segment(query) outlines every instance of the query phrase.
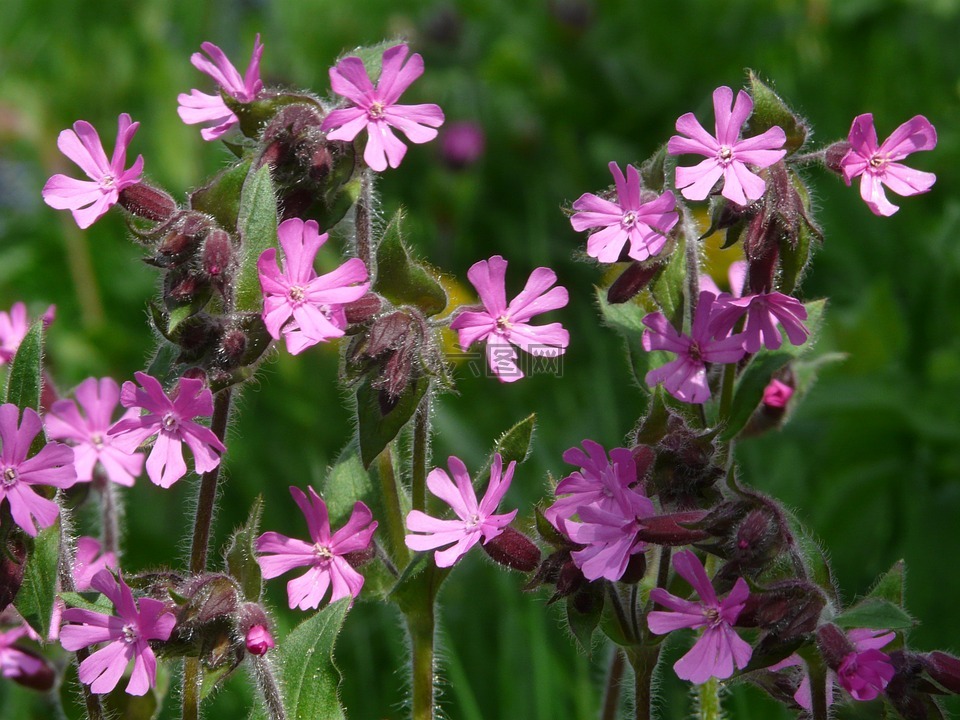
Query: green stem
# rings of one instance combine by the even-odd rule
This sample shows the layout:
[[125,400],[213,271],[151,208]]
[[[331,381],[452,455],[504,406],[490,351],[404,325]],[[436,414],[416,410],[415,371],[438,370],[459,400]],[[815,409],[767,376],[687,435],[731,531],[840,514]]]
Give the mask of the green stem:
[[734,387],[737,369],[737,363],[729,363],[724,365],[721,386],[721,392],[719,412],[719,422],[723,423],[728,419],[732,404]]
[[719,681],[712,677],[700,685],[695,686],[697,714],[698,720],[721,720],[723,715],[719,691],[720,691]]
[[635,632],[635,625],[627,615],[620,596],[615,586],[612,582],[605,582],[605,586],[618,623],[624,636],[632,642],[637,642],[638,638]]
[[183,683],[182,690],[182,720],[199,720],[201,670],[198,658],[188,657],[184,659]]
[[384,504],[386,529],[393,560],[402,567],[406,566],[409,560],[409,553],[405,544],[405,526],[397,480],[393,465],[392,443],[377,457],[378,471],[381,488],[381,494]]
[[413,610],[406,615],[411,641],[412,663],[412,720],[433,720],[435,708],[434,686],[435,688],[434,655],[435,618],[434,612],[433,592],[423,594],[423,601],[420,607]]
[[625,668],[625,661],[624,654],[618,647],[614,647],[608,672],[600,720],[617,720],[623,675]]
[[658,661],[660,650],[660,644],[652,647],[645,647],[637,646],[627,649],[627,655],[634,672],[634,720],[651,720],[654,716],[653,709],[652,678]]
[[430,404],[429,393],[427,393],[420,402],[416,411],[414,421],[413,453],[412,462],[412,509],[422,511],[426,511],[426,480],[429,449],[430,416]]
[[813,720],[827,720],[828,716],[828,711],[826,695],[826,685],[827,681],[826,672],[826,668],[819,658],[807,658],[807,664],[810,681],[810,686],[812,710],[812,716]]
[[371,172],[363,171],[361,178],[361,187],[358,199],[355,206],[355,235],[357,256],[364,262],[370,276],[374,278],[375,270],[373,266],[372,239],[372,202],[373,194]]
[[697,302],[699,298],[699,259],[697,239],[698,235],[696,224],[688,209],[684,207],[683,212],[683,231],[685,250],[687,289],[687,304],[691,326],[695,315]]
[[104,553],[112,552],[119,561],[119,514],[115,488],[110,480],[106,478],[98,466],[94,474],[94,482],[101,492],[101,512],[103,547]]

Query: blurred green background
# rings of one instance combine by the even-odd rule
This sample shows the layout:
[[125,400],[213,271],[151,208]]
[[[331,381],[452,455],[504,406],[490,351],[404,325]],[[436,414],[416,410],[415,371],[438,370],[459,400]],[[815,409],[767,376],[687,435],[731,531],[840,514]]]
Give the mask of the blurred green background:
[[[908,608],[922,621],[910,638],[916,648],[959,651],[960,461],[960,2],[956,0],[677,0],[657,3],[632,0],[420,0],[297,0],[216,2],[127,0],[4,0],[0,28],[0,308],[24,299],[35,313],[56,302],[58,317],[49,335],[48,362],[62,389],[92,374],[126,379],[143,366],[154,341],[144,321],[157,278],[127,237],[120,214],[110,214],[85,233],[40,201],[40,188],[51,173],[76,171],[55,149],[56,134],[79,118],[92,122],[111,145],[120,111],[142,123],[130,152],[144,154],[149,178],[179,195],[230,160],[222,146],[207,144],[176,115],[176,93],[213,87],[188,61],[203,40],[214,41],[242,68],[258,31],[265,45],[263,71],[266,82],[326,92],[328,68],[345,49],[403,36],[424,56],[427,71],[409,93],[409,102],[438,102],[450,123],[467,120],[483,127],[487,150],[477,163],[458,171],[443,165],[439,143],[412,147],[400,168],[385,175],[380,186],[385,217],[401,204],[409,208],[409,241],[436,267],[462,279],[471,263],[499,252],[511,262],[508,284],[518,288],[536,265],[551,265],[571,292],[571,304],[557,314],[572,333],[562,378],[536,376],[510,386],[460,370],[459,395],[444,397],[438,406],[435,461],[454,453],[478,467],[498,434],[533,411],[539,416],[533,456],[518,472],[508,500],[528,515],[548,476],[567,473],[560,453],[588,436],[608,446],[619,445],[636,420],[638,391],[631,386],[618,339],[599,326],[592,286],[601,281],[601,269],[576,261],[583,242],[560,213],[561,205],[610,184],[607,162],[642,161],[672,134],[675,118],[691,109],[710,126],[710,92],[719,85],[739,86],[752,67],[812,123],[822,144],[845,137],[854,115],[873,111],[881,139],[913,114],[927,115],[939,132],[938,150],[911,158],[910,164],[939,175],[931,194],[904,199],[894,218],[873,217],[854,189],[825,174],[809,175],[826,238],[803,287],[805,298],[831,297],[823,348],[850,354],[844,363],[831,366],[784,431],[740,445],[744,479],[786,501],[824,540],[848,600],[867,591],[874,578],[901,557],[908,563]],[[598,646],[590,658],[576,652],[556,611],[476,553],[461,564],[442,596],[442,707],[455,720],[518,718],[536,720],[595,717],[608,650]],[[243,394],[230,435],[229,471],[215,533],[221,545],[259,492],[267,497],[264,527],[298,536],[304,528],[288,497],[287,485],[317,482],[352,432],[344,400],[335,383],[337,350],[321,347],[294,359],[280,352]],[[343,700],[352,719],[402,717],[406,692],[400,617],[384,606],[358,602],[337,645]],[[127,570],[183,560],[193,481],[188,479],[163,493],[144,479],[127,494]],[[0,682],[0,717],[50,717],[42,701]],[[242,717],[252,695],[242,675],[215,699],[208,717]],[[728,707],[735,718],[777,718],[777,709],[750,689],[735,691]],[[661,692],[665,718],[687,717],[684,692],[668,669]],[[300,619],[286,610],[284,581],[274,581],[269,594],[283,628]]]

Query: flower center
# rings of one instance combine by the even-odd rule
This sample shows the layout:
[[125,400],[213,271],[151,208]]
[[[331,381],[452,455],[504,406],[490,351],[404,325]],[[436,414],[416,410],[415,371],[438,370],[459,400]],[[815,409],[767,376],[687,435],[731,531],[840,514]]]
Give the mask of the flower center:
[[476,527],[480,523],[481,519],[479,515],[475,513],[470,515],[468,519],[465,521],[465,525],[468,529]]
[[717,158],[719,162],[723,165],[727,164],[732,160],[733,156],[733,150],[730,146],[722,145],[719,150],[717,154]]
[[870,167],[875,170],[880,170],[887,163],[887,159],[879,153],[872,155],[869,161]]
[[136,642],[139,638],[139,633],[138,629],[134,623],[128,623],[122,627],[122,638],[125,643],[130,644]]
[[292,301],[296,303],[300,303],[304,301],[305,295],[305,291],[303,287],[299,286],[292,286],[289,291],[289,296]]
[[508,316],[504,315],[497,318],[496,323],[497,329],[501,331],[505,331],[511,327],[511,323]]
[[623,214],[621,221],[621,225],[625,228],[631,227],[636,223],[637,215],[635,211],[630,211]]
[[102,433],[96,432],[98,433],[94,433],[90,436],[90,440],[93,446],[98,450],[104,448],[104,439]]
[[368,110],[368,114],[370,118],[375,119],[380,119],[384,117],[384,105],[378,101],[371,104],[370,108]]
[[2,483],[4,487],[11,487],[17,483],[18,479],[17,471],[13,467],[8,467],[4,469],[2,476]]
[[719,611],[717,608],[704,608],[703,612],[706,619],[708,623],[712,626],[714,626],[721,622]]
[[690,358],[696,362],[701,363],[703,362],[703,358],[701,350],[698,343],[695,341],[693,341],[688,349],[687,353]]
[[314,553],[319,560],[324,561],[328,561],[332,559],[334,555],[330,548],[329,548],[318,543],[314,545]]
[[169,412],[164,415],[161,422],[161,425],[164,430],[173,431],[177,429],[179,423],[177,417],[171,412]]
[[100,178],[98,183],[100,188],[103,190],[109,191],[114,189],[116,185],[116,180],[112,174],[106,174]]

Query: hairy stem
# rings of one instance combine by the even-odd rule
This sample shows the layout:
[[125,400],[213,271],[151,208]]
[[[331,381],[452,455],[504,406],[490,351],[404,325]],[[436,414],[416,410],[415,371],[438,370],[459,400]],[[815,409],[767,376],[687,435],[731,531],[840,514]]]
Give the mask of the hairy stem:
[[393,465],[392,443],[380,453],[377,460],[381,494],[384,503],[386,530],[392,557],[400,566],[405,567],[409,560],[409,553],[404,542],[405,528],[397,480]]
[[712,677],[704,683],[694,686],[694,691],[696,695],[696,707],[698,720],[720,720],[723,716],[721,702],[719,693],[720,689],[719,681]]
[[808,671],[810,680],[810,685],[812,712],[812,716],[813,720],[827,720],[828,716],[828,711],[826,693],[826,668],[818,656],[817,658],[807,658]]
[[117,501],[116,490],[113,483],[106,478],[98,466],[94,475],[94,481],[101,493],[101,513],[103,549],[104,553],[112,552],[119,561],[119,510]]
[[199,720],[201,670],[198,658],[188,657],[184,659],[182,695],[182,720]]
[[285,720],[286,716],[281,693],[270,664],[266,657],[251,655],[250,657],[258,687],[262,693],[269,717],[273,720]]
[[635,626],[627,615],[620,596],[616,588],[612,582],[605,582],[606,589],[618,623],[624,636],[633,642],[638,640],[635,631]]
[[435,616],[434,612],[433,593],[425,593],[420,607],[413,610],[406,615],[411,641],[412,663],[412,720],[433,720],[435,707],[434,689],[435,685],[434,656]]
[[650,720],[654,717],[652,688],[653,684],[653,675],[658,661],[660,650],[660,645],[652,647],[636,646],[627,650],[629,660],[634,672],[634,720]]
[[734,384],[736,376],[737,367],[737,363],[729,363],[724,365],[721,386],[721,391],[719,411],[719,421],[723,424],[729,417],[733,398]]
[[415,510],[426,511],[426,487],[427,465],[429,460],[430,404],[429,393],[427,393],[420,402],[416,411],[414,421],[413,453],[412,462],[412,508]]
[[607,676],[600,720],[617,720],[623,676],[626,664],[624,654],[619,648],[614,647]]
[[685,250],[688,305],[691,328],[695,314],[697,302],[699,298],[699,263],[697,226],[688,209],[684,207],[682,217],[682,221]]
[[373,260],[372,243],[372,203],[373,199],[372,180],[370,171],[364,171],[361,176],[361,187],[359,196],[355,206],[355,234],[357,255],[367,268],[370,276],[374,277],[375,269],[372,265]]

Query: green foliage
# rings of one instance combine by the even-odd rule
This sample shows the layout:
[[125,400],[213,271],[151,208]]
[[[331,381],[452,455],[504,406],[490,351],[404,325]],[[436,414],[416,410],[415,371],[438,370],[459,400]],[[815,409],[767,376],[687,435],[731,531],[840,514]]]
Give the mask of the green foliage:
[[377,267],[382,268],[389,268],[389,272],[379,272],[374,286],[375,290],[396,305],[415,305],[428,317],[442,312],[447,304],[447,297],[442,285],[424,264],[413,259],[403,242],[401,228],[405,212],[401,209],[396,212],[384,232],[377,250]]
[[676,241],[672,254],[663,269],[650,283],[650,291],[653,298],[665,316],[675,328],[682,328],[684,324],[684,295],[686,279],[686,239],[682,233],[675,231]]
[[887,600],[874,597],[868,597],[845,611],[834,618],[834,622],[841,627],[849,629],[856,628],[903,630],[913,627],[916,623],[908,613],[899,606]]
[[221,171],[206,185],[194,191],[190,197],[191,208],[213,216],[223,229],[231,232],[238,228],[238,222],[241,205],[241,196],[251,168],[251,159],[245,159]]
[[430,381],[428,377],[422,376],[411,381],[404,390],[394,406],[384,413],[379,400],[380,392],[371,386],[368,378],[361,382],[356,391],[358,418],[358,434],[361,457],[364,467],[368,468],[376,458],[396,436],[413,415],[428,389]]
[[44,344],[43,335],[44,331],[42,318],[34,322],[21,342],[10,364],[5,393],[5,402],[14,404],[22,410],[28,407],[39,411],[42,386],[42,367]]
[[789,156],[802,147],[807,137],[808,129],[802,121],[771,88],[758,77],[756,73],[748,70],[749,90],[754,102],[753,112],[748,121],[748,136],[758,136],[776,125],[785,131],[786,137],[785,147]]
[[890,569],[879,578],[867,597],[887,601],[901,608],[905,607],[905,584],[906,568],[905,563],[901,558]]
[[262,307],[262,297],[257,266],[257,261],[264,250],[277,247],[277,206],[269,166],[265,165],[255,172],[247,176],[240,198],[240,204],[237,225],[241,238],[243,252],[236,278],[235,306],[237,311],[260,311]]
[[599,597],[593,597],[594,593],[575,594],[567,597],[566,602],[566,615],[569,628],[582,651],[590,654],[593,644],[593,634],[599,623],[604,605],[602,591]]
[[[345,718],[338,696],[340,676],[332,657],[335,642],[350,606],[350,598],[345,598],[324,608],[295,628],[276,648],[276,668],[281,681],[284,706],[288,720],[312,720],[316,718],[335,720]],[[251,715],[250,720],[267,720],[266,710],[260,706]]]
[[39,531],[38,535],[30,542],[29,555],[25,563],[22,583],[14,601],[15,606],[20,614],[41,637],[47,637],[49,632],[53,607],[56,595],[60,534],[60,524],[59,520],[51,526]]
[[258,602],[262,593],[263,581],[259,565],[256,560],[255,541],[260,532],[260,524],[263,508],[263,498],[258,495],[254,500],[246,523],[234,532],[225,552],[225,559],[228,573],[239,583],[246,601]]

